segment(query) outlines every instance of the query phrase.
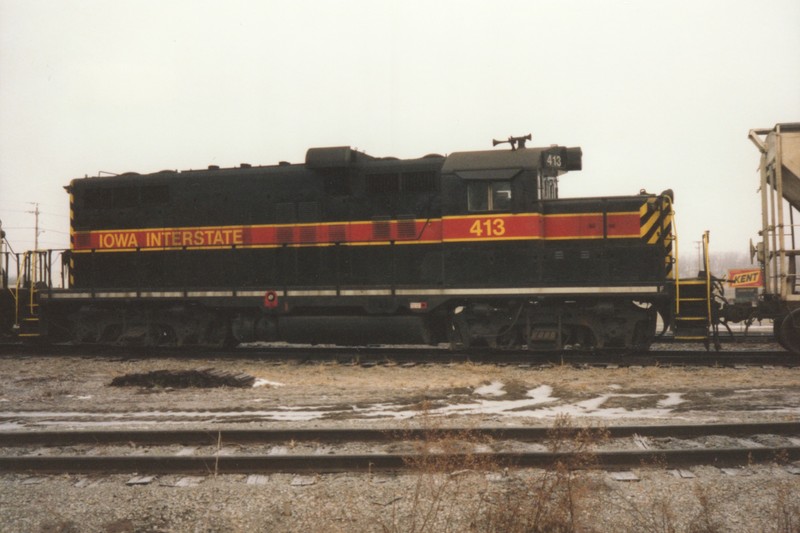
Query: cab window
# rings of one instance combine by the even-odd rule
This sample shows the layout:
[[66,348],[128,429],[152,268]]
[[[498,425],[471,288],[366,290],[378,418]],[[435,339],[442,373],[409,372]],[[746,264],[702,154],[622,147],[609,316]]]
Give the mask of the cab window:
[[468,211],[475,212],[508,211],[511,209],[511,185],[510,181],[472,181],[468,183]]

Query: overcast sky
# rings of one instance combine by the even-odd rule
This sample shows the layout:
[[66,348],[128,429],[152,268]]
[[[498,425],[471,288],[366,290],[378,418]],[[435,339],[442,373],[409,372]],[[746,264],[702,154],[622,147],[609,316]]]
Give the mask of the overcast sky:
[[748,129],[800,121],[800,4],[799,0],[539,1],[360,1],[0,0],[0,218],[16,251],[33,248],[33,201],[41,205],[40,247],[68,247],[68,197],[63,188],[74,178],[106,172],[141,172],[303,160],[307,147],[349,145],[377,156],[417,157],[430,153],[491,149],[491,139],[532,133],[535,147],[553,144],[583,147],[585,169],[561,177],[561,197],[615,195],[674,189],[681,250],[691,251],[704,230],[711,230],[712,250],[744,251],[760,227],[756,148],[747,140]]

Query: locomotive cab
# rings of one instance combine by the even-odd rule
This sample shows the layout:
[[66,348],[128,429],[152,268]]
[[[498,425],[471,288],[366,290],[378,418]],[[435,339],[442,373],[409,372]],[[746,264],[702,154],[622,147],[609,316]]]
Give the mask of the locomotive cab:
[[458,287],[471,298],[451,301],[450,333],[457,343],[467,345],[526,346],[530,349],[574,347],[597,348],[647,346],[654,336],[656,303],[667,297],[664,286],[670,269],[671,203],[657,195],[598,198],[558,199],[558,178],[566,172],[582,169],[581,148],[551,147],[450,154],[442,167],[442,227],[445,287]]

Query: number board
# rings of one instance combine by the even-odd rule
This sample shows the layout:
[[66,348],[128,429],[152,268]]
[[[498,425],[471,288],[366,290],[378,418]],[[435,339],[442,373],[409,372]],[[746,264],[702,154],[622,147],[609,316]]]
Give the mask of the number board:
[[566,149],[562,148],[554,148],[542,153],[542,166],[546,168],[557,169],[566,169],[567,165],[567,158]]

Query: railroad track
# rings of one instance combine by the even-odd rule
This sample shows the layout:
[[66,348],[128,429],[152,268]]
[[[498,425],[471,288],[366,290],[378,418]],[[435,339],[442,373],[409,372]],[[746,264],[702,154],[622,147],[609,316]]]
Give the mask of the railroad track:
[[663,349],[632,353],[604,352],[595,353],[572,350],[556,352],[501,351],[485,349],[474,349],[459,351],[427,346],[398,347],[394,346],[333,347],[291,346],[254,346],[231,349],[189,348],[152,348],[56,345],[46,346],[28,346],[17,344],[0,344],[0,356],[11,357],[36,356],[73,356],[125,360],[160,358],[192,359],[212,357],[216,359],[255,359],[279,362],[306,363],[333,362],[366,366],[386,365],[445,364],[455,363],[508,364],[538,366],[569,365],[608,366],[756,366],[763,365],[786,366],[800,366],[800,357],[787,351],[772,347],[756,350],[747,349],[720,351],[697,349],[695,345],[673,349]]
[[[800,422],[762,424],[623,426],[604,429],[556,428],[519,428],[382,430],[279,430],[6,432],[0,433],[0,473],[69,474],[125,473],[172,474],[250,474],[283,472],[306,473],[405,471],[436,465],[452,470],[462,466],[551,468],[558,465],[584,468],[588,465],[609,470],[625,469],[649,465],[666,468],[683,468],[699,464],[728,467],[767,462],[791,462],[800,460]],[[355,443],[368,447],[369,452],[353,451]],[[113,446],[125,446],[127,453],[115,453]],[[231,447],[246,448],[245,452],[230,453]]]

